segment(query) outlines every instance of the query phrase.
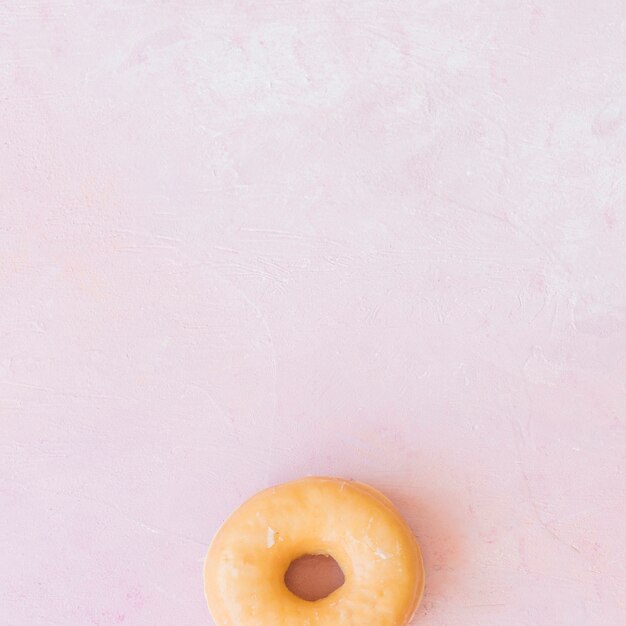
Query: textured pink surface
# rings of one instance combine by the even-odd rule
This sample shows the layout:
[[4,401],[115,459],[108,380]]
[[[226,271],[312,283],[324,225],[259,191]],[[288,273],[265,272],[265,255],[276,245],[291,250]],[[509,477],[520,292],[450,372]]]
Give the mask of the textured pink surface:
[[626,301],[626,6],[622,0],[346,1],[16,1],[0,2],[0,483],[1,531],[0,602],[3,625],[211,625],[202,592],[201,563],[214,529],[240,501],[266,485],[310,473],[337,474],[370,482],[394,498],[423,544],[429,585],[415,625],[459,626],[623,624],[625,611]]

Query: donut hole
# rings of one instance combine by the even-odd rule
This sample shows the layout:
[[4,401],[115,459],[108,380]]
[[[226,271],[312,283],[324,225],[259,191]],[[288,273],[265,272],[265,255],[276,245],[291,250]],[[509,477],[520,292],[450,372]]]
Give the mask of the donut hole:
[[308,554],[300,557],[291,562],[285,574],[284,580],[287,587],[292,593],[303,600],[313,602],[325,598],[343,585],[345,581],[345,576],[340,566],[332,556],[319,554],[315,555]]

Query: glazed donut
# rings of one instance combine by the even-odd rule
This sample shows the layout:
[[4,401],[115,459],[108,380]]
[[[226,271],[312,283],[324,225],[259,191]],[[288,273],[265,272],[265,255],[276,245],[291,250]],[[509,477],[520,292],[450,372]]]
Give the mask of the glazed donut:
[[[205,593],[209,608],[217,626],[406,626],[417,608],[424,589],[424,572],[420,549],[408,526],[387,498],[368,485],[334,478],[310,477],[268,489],[254,496],[233,513],[216,534],[206,557],[204,573]],[[328,555],[333,557],[342,569],[345,583],[325,598],[311,602],[294,595],[285,584],[285,574],[291,562],[305,555]]]

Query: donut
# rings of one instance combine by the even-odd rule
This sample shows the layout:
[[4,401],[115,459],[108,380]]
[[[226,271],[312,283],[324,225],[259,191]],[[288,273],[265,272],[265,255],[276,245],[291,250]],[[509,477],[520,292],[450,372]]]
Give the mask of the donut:
[[[204,577],[205,596],[216,626],[407,626],[421,599],[424,586],[424,571],[420,549],[409,527],[387,497],[368,485],[336,478],[308,477],[262,491],[240,506],[219,529],[210,546],[205,560]],[[285,574],[292,562],[305,555],[327,555],[333,557],[344,573],[344,584],[324,598],[308,602],[294,594],[285,585]]]

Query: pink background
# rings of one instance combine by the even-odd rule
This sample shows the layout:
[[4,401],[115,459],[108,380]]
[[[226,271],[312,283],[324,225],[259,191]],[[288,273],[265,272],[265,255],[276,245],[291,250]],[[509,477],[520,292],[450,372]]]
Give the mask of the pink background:
[[211,625],[203,596],[202,561],[213,532],[233,507],[262,487],[306,474],[332,474],[368,481],[388,493],[406,515],[423,546],[429,582],[415,625],[458,626],[624,624],[626,573],[624,522],[626,437],[626,6],[622,0],[314,1],[4,1],[0,3],[0,519],[0,620],[5,626],[94,625]]

